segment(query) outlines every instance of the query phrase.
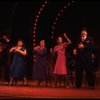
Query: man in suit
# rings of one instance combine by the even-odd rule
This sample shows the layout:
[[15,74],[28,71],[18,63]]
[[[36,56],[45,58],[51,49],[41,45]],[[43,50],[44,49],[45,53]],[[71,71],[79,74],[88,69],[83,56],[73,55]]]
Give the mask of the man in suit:
[[86,30],[87,29],[83,29],[81,33],[81,38],[76,48],[76,49],[73,50],[73,53],[76,57],[76,82],[75,84],[76,88],[80,88],[82,84],[83,72],[84,70],[86,74],[86,78],[88,83],[89,88],[94,89],[95,85],[94,78],[94,67],[92,61],[92,56],[94,47],[93,40],[93,39],[87,36],[88,34]]

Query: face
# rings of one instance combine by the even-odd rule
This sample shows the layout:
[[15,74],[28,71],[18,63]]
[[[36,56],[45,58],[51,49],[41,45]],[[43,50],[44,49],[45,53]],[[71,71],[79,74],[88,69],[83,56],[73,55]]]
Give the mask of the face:
[[57,43],[62,43],[62,39],[63,38],[59,37],[58,36]]
[[22,40],[18,41],[18,46],[21,47],[23,46],[23,42],[21,41]]
[[82,31],[81,34],[82,38],[83,37],[87,36],[87,32],[86,31]]
[[45,42],[44,41],[40,41],[40,46],[43,47],[45,46]]

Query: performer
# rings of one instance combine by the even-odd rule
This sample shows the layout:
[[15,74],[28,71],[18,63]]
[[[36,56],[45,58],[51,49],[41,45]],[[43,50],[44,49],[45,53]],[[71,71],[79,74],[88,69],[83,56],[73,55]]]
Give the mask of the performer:
[[[38,82],[38,86],[41,86],[41,82],[46,81],[47,82],[47,71],[46,62],[46,58],[47,50],[45,46],[45,42],[46,41],[42,40],[41,39],[40,44],[41,45],[34,47],[34,52],[36,55],[36,61],[34,62],[33,69],[33,80],[37,80]],[[47,83],[45,84],[47,85]]]
[[4,68],[3,68],[5,64],[4,56],[5,56],[4,50],[4,46],[2,42],[0,40],[0,76],[1,80],[4,80],[4,76],[3,78],[4,74]]
[[5,34],[3,34],[2,39],[2,40],[4,46],[4,50],[3,48],[4,54],[6,56],[3,57],[4,59],[3,72],[3,83],[4,85],[6,81],[9,82],[9,71],[10,57],[9,51],[10,47],[10,40],[9,35]]
[[76,68],[76,88],[80,88],[82,84],[83,73],[83,69],[85,71],[87,80],[89,87],[93,89],[95,87],[94,80],[94,70],[92,61],[93,47],[94,49],[93,39],[92,38],[87,36],[88,33],[87,33],[86,29],[83,29],[81,33],[81,38],[78,43],[78,47],[77,45],[76,49],[74,49],[73,53],[76,57],[76,65],[77,63]]
[[25,58],[27,54],[26,47],[25,49],[24,44],[22,40],[20,38],[17,43],[17,46],[13,47],[10,49],[10,53],[14,53],[14,56],[11,64],[10,71],[10,85],[13,85],[14,79],[18,79],[23,78],[24,80],[24,85],[27,85],[26,73]]
[[[66,63],[66,58],[65,49],[70,43],[71,45],[71,43],[70,39],[66,36],[66,33],[64,33],[64,37],[65,37],[67,41],[66,42],[62,42],[62,37],[58,37],[57,42],[59,44],[54,47],[54,51],[53,52],[56,53],[57,53],[57,58],[54,70],[55,80],[55,86],[57,86],[58,77],[64,78],[64,86],[66,86],[66,79],[67,71],[66,66],[67,68]],[[61,78],[60,80],[60,87],[61,85]],[[51,52],[52,54],[52,49],[51,48]]]

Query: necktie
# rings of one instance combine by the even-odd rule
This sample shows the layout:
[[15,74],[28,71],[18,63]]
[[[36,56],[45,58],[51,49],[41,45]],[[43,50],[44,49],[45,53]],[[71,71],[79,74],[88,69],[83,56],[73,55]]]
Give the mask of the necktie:
[[82,37],[82,43],[84,41],[84,37]]

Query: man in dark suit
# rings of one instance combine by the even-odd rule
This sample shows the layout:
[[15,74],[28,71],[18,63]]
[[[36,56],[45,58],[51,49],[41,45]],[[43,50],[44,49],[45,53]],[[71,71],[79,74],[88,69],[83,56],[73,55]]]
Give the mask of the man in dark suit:
[[76,88],[80,88],[82,84],[83,72],[84,70],[86,74],[86,78],[88,83],[89,88],[94,89],[95,85],[94,80],[94,67],[92,61],[92,56],[94,47],[93,40],[93,39],[87,36],[87,32],[84,28],[81,33],[81,38],[78,44],[76,49],[73,50],[73,53],[76,57],[76,83],[75,84]]

